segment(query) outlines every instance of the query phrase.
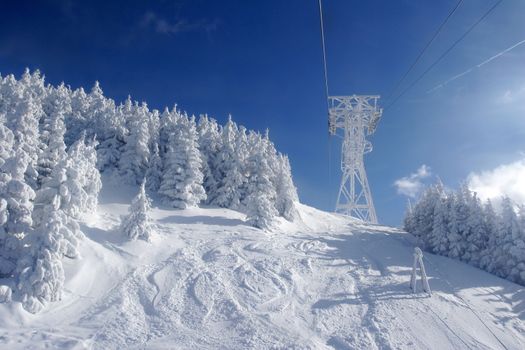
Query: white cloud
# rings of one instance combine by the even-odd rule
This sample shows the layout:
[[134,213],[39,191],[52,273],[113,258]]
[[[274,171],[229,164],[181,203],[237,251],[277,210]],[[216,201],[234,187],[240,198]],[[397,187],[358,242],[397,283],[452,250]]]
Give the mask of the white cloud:
[[525,204],[525,157],[524,159],[508,164],[501,165],[493,169],[477,173],[472,173],[468,176],[467,181],[468,187],[473,191],[477,192],[478,196],[483,199],[489,199],[497,201],[503,196],[508,196],[514,201],[519,204]]
[[431,174],[430,168],[424,164],[418,168],[416,172],[409,175],[410,176],[403,177],[395,181],[394,184],[399,194],[414,198],[420,193],[424,186],[422,180],[429,177]]
[[513,89],[508,89],[501,95],[500,95],[498,99],[497,99],[500,104],[508,105],[509,104],[513,104],[517,102],[522,103],[525,99],[525,86],[523,86]]
[[192,22],[185,19],[179,19],[173,22],[171,22],[161,17],[153,12],[147,12],[143,17],[140,23],[142,27],[152,27],[157,33],[164,34],[176,34],[184,32],[194,32],[201,31],[210,32],[216,30],[218,25],[218,20],[212,20],[202,19]]

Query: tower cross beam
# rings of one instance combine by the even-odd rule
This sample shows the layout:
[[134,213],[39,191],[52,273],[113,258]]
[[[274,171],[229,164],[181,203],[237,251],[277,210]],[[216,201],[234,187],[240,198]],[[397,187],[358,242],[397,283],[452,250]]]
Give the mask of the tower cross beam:
[[372,152],[372,143],[365,138],[374,133],[382,113],[377,103],[379,95],[353,95],[349,96],[329,96],[329,134],[341,136],[342,140],[341,162],[342,178],[336,205],[336,212],[357,218],[370,223],[377,223],[377,217],[364,165],[364,154]]

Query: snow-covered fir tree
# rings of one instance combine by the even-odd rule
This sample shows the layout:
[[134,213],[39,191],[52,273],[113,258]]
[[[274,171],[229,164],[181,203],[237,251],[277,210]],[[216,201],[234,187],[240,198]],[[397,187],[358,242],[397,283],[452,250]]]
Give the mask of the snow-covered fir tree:
[[95,140],[89,141],[87,145],[84,134],[79,140],[72,145],[68,151],[68,161],[66,171],[67,177],[71,184],[70,193],[71,191],[71,200],[70,204],[66,210],[68,215],[74,218],[80,218],[83,214],[94,212],[98,201],[98,194],[102,186],[99,172],[96,167],[97,160],[97,156],[95,148],[96,144]]
[[217,173],[218,182],[214,197],[211,203],[218,206],[236,209],[240,206],[242,198],[242,188],[246,181],[246,177],[243,171],[244,164],[240,161],[246,158],[246,149],[236,149],[240,143],[237,135],[239,131],[237,126],[229,116],[228,121],[221,131],[221,139],[220,148],[217,155],[215,166]]
[[149,213],[151,209],[151,202],[146,193],[145,188],[145,182],[141,183],[139,192],[132,202],[128,210],[128,214],[122,219],[121,230],[130,240],[141,239],[149,241],[153,232],[153,225]]
[[203,185],[207,194],[207,200],[210,204],[216,196],[215,190],[216,191],[218,184],[218,176],[215,165],[217,161],[216,158],[221,147],[221,140],[219,127],[217,122],[213,119],[208,118],[208,116],[202,115],[199,120],[197,129],[199,137],[199,148],[202,158],[202,171],[204,178]]
[[201,165],[202,159],[197,145],[198,137],[194,118],[189,118],[186,116],[179,115],[174,120],[173,132],[169,135],[167,151],[165,155],[163,172],[159,192],[163,196],[166,203],[174,207],[182,209],[195,206],[207,198],[203,186],[203,175],[201,171]]
[[276,197],[275,189],[271,181],[273,173],[265,156],[267,144],[261,137],[259,144],[250,150],[250,155],[247,160],[248,181],[247,186],[246,207],[247,221],[253,226],[264,229],[270,229],[278,212],[272,199]]
[[298,200],[297,190],[293,183],[291,169],[288,157],[279,153],[278,158],[278,167],[276,173],[276,197],[275,206],[279,214],[289,221],[293,221],[298,215],[296,204]]
[[24,151],[17,149],[12,157],[8,158],[2,166],[0,170],[0,194],[1,220],[3,223],[0,230],[0,274],[9,276],[14,270],[19,259],[22,255],[21,251],[23,247],[22,238],[32,230],[32,222],[33,201],[35,196],[35,192],[25,181],[24,175],[29,162],[29,159]]
[[65,117],[71,115],[71,109],[70,92],[62,83],[57,89],[52,88],[47,97],[46,102],[45,115],[42,119],[40,136],[41,140],[41,146],[42,150],[38,159],[38,184],[41,185],[47,179],[58,162],[66,156],[66,146],[64,141],[64,137],[66,132]]
[[36,194],[33,216],[34,228],[24,238],[24,242],[27,252],[18,264],[19,274],[18,288],[22,296],[22,302],[25,309],[33,313],[40,311],[47,303],[60,300],[62,293],[64,281],[64,274],[61,257],[76,258],[78,255],[78,239],[82,237],[79,227],[75,220],[67,214],[67,209],[71,203],[70,182],[67,177],[67,159],[63,158],[54,169],[50,177]]
[[150,159],[150,138],[149,119],[150,113],[145,103],[141,105],[135,105],[129,122],[129,132],[125,140],[125,144],[123,147],[123,152],[120,158],[119,165],[119,171],[127,183],[132,184],[137,184],[143,179]]
[[153,150],[151,156],[149,160],[149,164],[145,175],[148,189],[155,192],[159,189],[161,182],[163,167],[162,160],[160,154],[158,143],[156,143],[152,146]]
[[5,163],[7,159],[13,155],[14,143],[14,136],[11,130],[6,127],[0,119],[0,167]]

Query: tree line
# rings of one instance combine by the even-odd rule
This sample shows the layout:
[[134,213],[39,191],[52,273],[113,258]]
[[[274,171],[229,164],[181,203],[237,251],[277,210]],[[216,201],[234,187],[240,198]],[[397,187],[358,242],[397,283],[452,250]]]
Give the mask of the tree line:
[[502,197],[499,209],[495,210],[490,200],[483,201],[464,184],[456,191],[446,191],[440,182],[426,189],[414,206],[408,210],[404,220],[404,229],[418,238],[422,246],[428,251],[462,261],[504,278],[525,286],[525,206],[516,206],[509,197]]
[[[26,70],[18,80],[12,75],[0,76],[0,277],[11,278],[13,288],[26,310],[38,313],[48,302],[60,300],[64,281],[62,259],[78,257],[78,245],[83,236],[77,221],[96,210],[98,194],[102,186],[100,172],[109,172],[130,184],[147,184],[148,191],[158,194],[166,205],[176,208],[188,208],[204,204],[244,211],[251,225],[264,229],[271,229],[278,215],[292,221],[296,216],[297,191],[293,183],[289,159],[276,150],[268,135],[249,130],[236,124],[230,117],[224,126],[204,114],[197,119],[174,107],[160,112],[130,98],[119,104],[104,95],[97,82],[88,94],[81,88],[73,90],[63,83],[57,86],[48,85],[40,72]],[[143,186],[140,199],[133,207],[147,208],[149,203]]]

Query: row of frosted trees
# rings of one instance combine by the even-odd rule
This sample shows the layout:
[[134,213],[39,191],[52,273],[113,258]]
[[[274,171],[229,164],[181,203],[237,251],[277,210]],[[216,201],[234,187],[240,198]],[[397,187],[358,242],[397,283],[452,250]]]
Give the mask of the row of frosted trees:
[[41,310],[47,302],[61,299],[64,281],[63,258],[77,258],[79,241],[83,236],[77,221],[83,215],[96,210],[98,193],[101,187],[100,176],[97,167],[96,141],[80,133],[77,140],[67,148],[64,139],[66,132],[65,120],[67,113],[63,97],[70,93],[63,85],[57,88],[45,87],[43,79],[37,72],[30,74],[27,70],[19,81],[12,76],[0,78],[0,277],[11,277],[11,288],[27,310],[33,313]]
[[474,192],[470,191],[464,184],[457,192],[445,191],[441,183],[428,188],[422,195],[418,202],[408,211],[404,221],[405,230],[418,238],[425,249],[433,253],[460,260],[487,271],[525,286],[525,206],[516,207],[509,197],[502,198],[499,210],[495,211],[489,199],[483,203]]
[[[48,302],[60,299],[64,281],[62,259],[78,257],[78,242],[83,236],[77,221],[96,209],[98,194],[101,188],[100,172],[107,170],[130,184],[146,183],[149,191],[158,194],[165,203],[176,208],[188,208],[202,203],[244,211],[250,224],[266,229],[272,226],[278,215],[292,221],[296,215],[297,193],[292,181],[290,165],[287,157],[277,152],[267,133],[262,135],[239,126],[230,119],[222,126],[212,119],[202,115],[198,121],[175,108],[161,112],[128,99],[119,105],[104,96],[98,82],[88,94],[82,88],[74,90],[63,84],[56,86],[47,85],[38,71],[31,73],[27,70],[19,80],[12,75],[0,78],[0,277],[12,277],[14,291],[27,310],[37,312]],[[146,209],[150,203],[137,203],[134,207]],[[142,188],[140,194],[148,200]]]

